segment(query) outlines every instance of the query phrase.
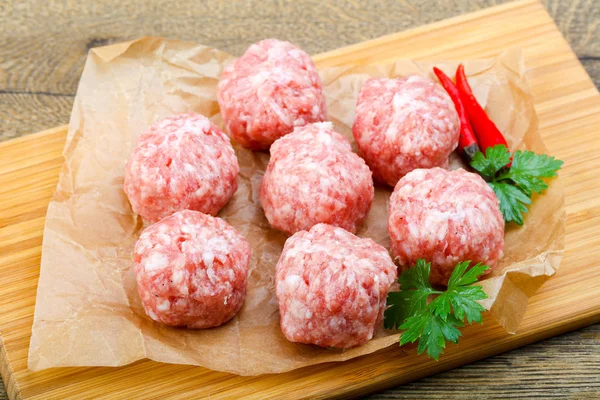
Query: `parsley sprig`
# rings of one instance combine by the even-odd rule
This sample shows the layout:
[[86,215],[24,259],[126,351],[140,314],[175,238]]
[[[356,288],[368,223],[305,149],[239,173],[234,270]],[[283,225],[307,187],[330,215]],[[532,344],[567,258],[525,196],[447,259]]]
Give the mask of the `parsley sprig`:
[[541,178],[550,178],[556,176],[556,172],[562,167],[563,161],[544,154],[536,154],[530,151],[516,151],[512,157],[512,163],[510,167],[505,166],[511,162],[511,154],[505,145],[497,145],[487,149],[485,155],[479,152],[474,155],[470,165],[485,178],[494,191],[500,202],[500,209],[506,223],[513,221],[519,225],[523,225],[523,213],[528,212],[528,207],[531,203],[531,197],[533,193],[540,193],[547,189],[549,185]]
[[[386,329],[397,328],[404,331],[400,337],[400,345],[419,341],[417,349],[418,355],[426,351],[429,356],[437,360],[446,345],[446,341],[457,343],[461,333],[458,328],[463,327],[465,318],[469,324],[476,322],[481,323],[484,309],[477,301],[488,297],[480,286],[471,286],[483,272],[489,268],[485,265],[477,264],[469,269],[470,261],[465,261],[457,264],[449,280],[446,291],[435,290],[429,283],[429,277],[431,264],[420,258],[414,267],[403,272],[399,277],[400,291],[389,293],[387,299],[388,308],[384,312],[384,325]],[[436,296],[432,301],[428,303],[429,297]]]

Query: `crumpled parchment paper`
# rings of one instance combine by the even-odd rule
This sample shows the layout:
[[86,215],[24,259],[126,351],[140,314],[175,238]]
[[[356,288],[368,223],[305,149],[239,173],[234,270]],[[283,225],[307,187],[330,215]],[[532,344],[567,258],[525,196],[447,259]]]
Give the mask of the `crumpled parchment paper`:
[[[288,342],[280,331],[278,309],[274,289],[274,268],[287,236],[270,228],[259,205],[258,191],[269,153],[254,153],[236,146],[241,169],[238,192],[219,215],[241,232],[253,247],[247,299],[241,311],[232,321],[219,328],[200,330],[175,329],[157,324],[144,314],[136,291],[131,254],[143,223],[132,211],[123,190],[123,168],[138,135],[153,122],[174,113],[193,111],[202,113],[222,125],[214,91],[222,69],[234,57],[222,51],[190,43],[159,38],[144,38],[134,41],[90,50],[77,92],[64,151],[65,159],[56,192],[48,208],[35,313],[28,360],[30,370],[70,366],[119,366],[145,358],[168,363],[191,364],[242,375],[277,373],[319,363],[345,360],[375,351],[398,342],[398,332],[380,329],[373,340],[361,347],[341,351]],[[510,333],[516,331],[530,296],[557,271],[563,251],[564,226],[563,187],[556,178],[545,195],[537,196],[523,226],[508,225],[504,257],[496,270],[481,283],[489,297],[483,304]],[[528,148],[538,152],[547,152],[537,132],[537,118],[525,78],[525,67],[519,52],[510,52],[490,61],[464,61],[475,94],[514,148]],[[370,76],[401,76],[413,73],[433,76],[430,63],[399,61],[394,64],[374,66],[346,66],[321,70],[328,102],[330,121],[350,139],[355,102],[362,83]],[[371,212],[358,236],[367,236],[389,248],[386,208],[391,189],[378,186]],[[452,75],[457,62],[434,63]],[[460,167],[460,159],[453,155],[451,167]]]

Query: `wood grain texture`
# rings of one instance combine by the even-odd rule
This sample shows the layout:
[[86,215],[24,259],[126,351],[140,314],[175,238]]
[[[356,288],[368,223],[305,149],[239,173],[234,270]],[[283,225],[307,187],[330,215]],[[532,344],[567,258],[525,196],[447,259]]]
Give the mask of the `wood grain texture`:
[[576,332],[569,333],[516,350],[411,383],[368,397],[372,400],[406,399],[441,400],[497,399],[538,398],[543,399],[596,399],[600,397],[600,380],[597,375],[600,370],[600,325],[595,325]]
[[[584,190],[597,180],[592,164],[598,164],[598,156],[585,145],[596,140],[595,127],[599,122],[600,101],[596,92],[574,58],[565,54],[566,46],[543,12],[533,4],[521,7],[512,4],[503,9],[505,26],[509,17],[511,31],[503,27],[501,18],[492,12],[488,18],[456,26],[457,21],[436,25],[435,36],[427,35],[428,29],[421,29],[403,36],[401,42],[383,40],[373,44],[335,52],[319,59],[322,64],[342,62],[349,59],[374,60],[399,57],[400,52],[419,59],[466,58],[497,53],[503,45],[518,43],[528,47],[527,58],[543,135],[552,153],[567,160],[566,166],[568,214],[567,257],[558,277],[550,281],[534,299],[523,327],[524,333],[510,338],[487,318],[485,330],[469,331],[459,348],[451,348],[444,362],[423,364],[414,372],[398,377],[397,372],[414,349],[388,349],[372,358],[368,357],[339,365],[325,365],[279,376],[261,378],[240,378],[184,366],[167,366],[150,362],[141,362],[126,368],[63,369],[33,375],[24,370],[39,262],[39,251],[45,206],[54,189],[64,133],[60,130],[11,142],[0,148],[0,155],[11,154],[10,160],[0,156],[0,195],[3,200],[0,206],[0,275],[3,286],[0,290],[0,327],[11,366],[19,384],[9,381],[9,392],[24,397],[63,397],[67,393],[82,399],[96,385],[116,389],[123,373],[139,376],[119,393],[122,397],[139,395],[143,385],[150,385],[155,395],[166,395],[169,387],[176,384],[191,391],[190,396],[217,389],[221,395],[256,394],[258,390],[273,396],[283,393],[294,395],[327,395],[327,389],[357,395],[368,391],[363,386],[365,381],[380,387],[385,387],[479,358],[482,352],[494,353],[556,333],[562,330],[536,332],[531,317],[550,315],[549,302],[556,298],[567,299],[574,294],[565,281],[591,285],[600,278],[591,268],[599,266],[589,259],[598,243],[595,227],[600,223],[595,192]],[[480,370],[468,367],[381,394],[403,398],[462,398],[480,395],[490,397],[568,396],[593,398],[597,388],[598,351],[575,350],[577,338],[553,352],[541,350],[542,355],[528,357],[526,352],[514,352],[522,357],[503,366],[506,354],[479,363]],[[463,29],[482,30],[486,25],[505,34],[485,36],[480,43],[463,34]],[[570,315],[588,306],[587,299],[564,311],[563,317],[568,323]],[[585,342],[592,346],[600,342],[596,331],[591,331]],[[573,272],[572,265],[590,268],[586,275]],[[213,378],[213,384],[198,388],[200,379]],[[4,195],[16,191],[24,196],[12,200]],[[584,325],[597,319],[593,311],[588,318],[579,322]],[[436,42],[437,37],[451,37],[452,44]],[[541,381],[545,372],[554,374],[554,379]],[[582,372],[566,376],[565,370],[574,368]],[[585,365],[574,355],[587,354]],[[384,362],[386,358],[397,358],[393,364]],[[7,365],[3,364],[2,374],[8,376]],[[518,28],[530,26],[528,35]],[[580,140],[565,142],[566,136]],[[287,382],[278,387],[279,378]]]
[[[485,8],[507,0],[400,0],[326,0],[286,1],[276,0],[218,1],[127,0],[116,7],[113,0],[0,0],[0,141],[67,123],[87,52],[92,47],[134,39],[148,34],[193,41],[216,47],[240,55],[249,44],[266,37],[275,37],[296,42],[312,55],[384,35]],[[598,86],[600,80],[600,0],[543,0],[544,4]]]

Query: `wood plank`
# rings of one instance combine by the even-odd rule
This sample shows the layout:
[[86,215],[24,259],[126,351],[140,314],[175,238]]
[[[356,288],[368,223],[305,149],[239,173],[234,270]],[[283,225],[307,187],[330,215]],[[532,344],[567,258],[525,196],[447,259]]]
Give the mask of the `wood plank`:
[[600,267],[596,249],[600,246],[600,237],[596,234],[600,219],[600,209],[596,200],[600,190],[600,178],[593,172],[599,157],[600,144],[596,136],[596,128],[600,122],[600,95],[541,5],[534,0],[526,0],[505,5],[326,53],[315,57],[319,66],[361,62],[383,62],[399,58],[412,58],[418,60],[479,58],[493,56],[510,47],[518,46],[524,48],[531,86],[540,120],[540,130],[552,154],[566,161],[563,173],[566,179],[567,211],[566,253],[560,272],[533,297],[520,330],[516,335],[508,335],[487,315],[483,327],[468,327],[459,346],[452,346],[438,363],[416,355],[414,346],[388,348],[371,355],[341,363],[319,365],[283,374],[254,377],[241,377],[200,368],[143,361],[122,368],[60,368],[33,373],[27,370],[27,354],[39,267],[39,254],[45,211],[58,175],[65,129],[60,128],[0,144],[0,190],[4,190],[0,207],[0,287],[1,371],[11,398],[116,398],[149,397],[194,398],[209,395],[215,398],[254,396],[262,398],[348,396],[357,396],[419,378],[563,332],[600,321]]
[[[1,9],[0,15],[7,16],[0,25],[0,59],[3,63],[0,78],[0,141],[37,131],[68,122],[78,82],[89,48],[134,39],[144,35],[154,35],[199,42],[238,55],[251,43],[266,37],[275,37],[297,43],[311,54],[315,54],[482,9],[513,0],[460,0],[450,1],[428,0],[408,1],[386,0],[339,0],[305,1],[247,0],[240,2],[225,2],[218,0],[190,1],[152,0],[150,7],[147,0],[128,0],[124,7],[114,7],[114,0],[53,1],[48,7],[48,0],[29,0],[25,2],[8,1]],[[598,0],[541,0],[596,83],[600,84],[600,26],[598,22],[600,7]],[[52,18],[48,18],[48,10],[52,10]]]

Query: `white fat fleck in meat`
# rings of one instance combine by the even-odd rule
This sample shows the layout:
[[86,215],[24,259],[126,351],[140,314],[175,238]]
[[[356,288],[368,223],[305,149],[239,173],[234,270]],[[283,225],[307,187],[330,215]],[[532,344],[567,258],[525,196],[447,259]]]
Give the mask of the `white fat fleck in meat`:
[[299,301],[292,298],[289,303],[287,312],[289,313],[289,317],[297,319],[301,318],[305,318],[305,316],[307,312],[304,302]]
[[317,140],[321,143],[325,145],[331,145],[333,141],[332,136],[327,134],[317,134],[316,137]]
[[209,269],[212,268],[213,262],[215,257],[212,251],[208,250],[205,250],[202,254],[202,259],[204,263],[205,267]]
[[347,348],[363,344],[372,338],[376,328],[382,321],[389,286],[397,279],[397,270],[386,249],[369,239],[361,239],[341,228],[319,223],[309,230],[296,233],[287,240],[276,268],[275,286],[281,317],[281,329],[288,340],[296,342],[314,344],[325,347]]
[[169,260],[167,256],[158,252],[152,252],[146,260],[144,266],[146,271],[154,271],[161,270],[167,267]]
[[318,105],[314,105],[311,111],[311,117],[312,115],[313,119],[317,119],[321,112],[321,110],[319,106]]
[[282,124],[287,125],[291,125],[291,119],[289,115],[287,113],[276,101],[272,100],[268,100],[268,105],[275,116],[279,119]]
[[169,301],[170,300],[164,300],[157,305],[157,310],[160,311],[165,311],[169,309],[171,304]]
[[172,275],[171,279],[174,284],[179,285],[183,283],[186,276],[185,270],[181,269],[176,269],[178,270],[174,270]]
[[260,86],[266,81],[267,81],[272,71],[268,71],[264,70],[266,71],[261,71],[249,77],[250,81],[250,84],[255,87],[259,87]]
[[151,310],[145,312],[150,316],[150,318],[154,319],[152,320],[157,320],[158,318],[156,314]]
[[212,266],[206,267],[206,274],[210,282],[214,284],[215,283],[218,281],[218,278]]

